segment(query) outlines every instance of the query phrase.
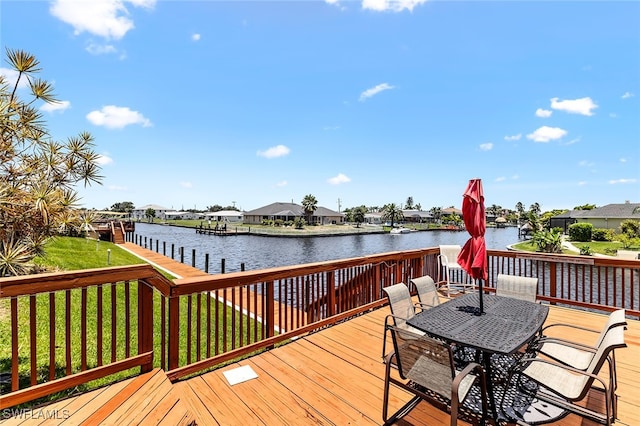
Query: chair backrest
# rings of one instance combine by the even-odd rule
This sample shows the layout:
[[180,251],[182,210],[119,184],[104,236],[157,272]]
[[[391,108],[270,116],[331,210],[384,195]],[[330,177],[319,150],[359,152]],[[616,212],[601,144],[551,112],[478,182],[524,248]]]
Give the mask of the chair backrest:
[[[625,327],[618,326],[610,329],[605,335],[586,371],[586,373],[597,376],[608,357],[613,350],[627,346],[624,339]],[[584,398],[589,391],[594,380],[593,376],[584,376],[589,378],[585,381],[581,395],[576,400]]]
[[458,264],[457,260],[458,256],[461,251],[462,247],[459,245],[439,245],[440,255],[444,256],[445,262],[452,265],[456,265]]
[[404,328],[408,327],[406,320],[411,319],[415,314],[415,308],[408,287],[403,282],[383,288],[387,296],[394,321],[395,326]]
[[534,302],[536,301],[538,278],[532,277],[526,277],[503,274],[498,274],[496,285],[496,295]]
[[595,346],[596,347],[600,347],[605,337],[609,330],[615,327],[623,326],[627,326],[625,314],[625,309],[620,309],[610,313],[608,320],[603,329]]
[[397,362],[398,372],[403,379],[409,379],[416,383],[434,391],[447,398],[451,398],[452,383],[455,376],[455,369],[451,347],[445,343],[426,336],[422,336],[397,327],[390,326]]
[[440,302],[439,297],[435,283],[433,279],[428,275],[411,279],[411,283],[415,286],[420,304],[422,304],[424,308],[425,305],[432,306],[437,306]]

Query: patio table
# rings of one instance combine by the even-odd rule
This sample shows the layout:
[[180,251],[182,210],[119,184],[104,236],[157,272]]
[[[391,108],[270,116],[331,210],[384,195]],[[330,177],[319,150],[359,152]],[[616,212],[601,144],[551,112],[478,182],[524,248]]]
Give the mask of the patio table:
[[487,294],[483,296],[484,313],[480,316],[473,313],[479,305],[479,293],[469,293],[416,314],[407,323],[431,336],[460,346],[474,348],[480,352],[483,366],[489,378],[487,383],[490,407],[494,420],[498,420],[498,413],[496,409],[491,360],[492,354],[510,355],[515,353],[525,344],[529,342],[542,327],[548,315],[548,306],[527,301]]

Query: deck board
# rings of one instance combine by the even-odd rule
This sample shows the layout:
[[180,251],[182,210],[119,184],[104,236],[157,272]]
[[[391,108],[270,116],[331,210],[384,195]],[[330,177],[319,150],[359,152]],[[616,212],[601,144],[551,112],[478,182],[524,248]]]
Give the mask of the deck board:
[[[143,390],[147,387],[161,388],[161,380],[139,386],[141,395],[132,396],[137,404],[143,403],[149,406],[145,415],[131,409],[129,402],[123,401],[117,406],[107,404],[135,379],[52,404],[50,408],[68,408],[72,417],[62,424],[78,424],[90,417],[87,410],[99,411],[108,405],[111,411],[103,423],[134,424],[185,424],[191,419],[201,425],[265,425],[280,424],[303,425],[366,425],[381,424],[384,368],[381,357],[384,318],[390,311],[385,307],[310,334],[286,344],[234,364],[172,384],[166,400]],[[637,361],[640,357],[640,322],[630,319],[625,336],[628,347],[616,351],[618,378],[618,425],[640,425],[640,367]],[[607,320],[607,315],[551,306],[546,324],[562,322],[600,329]],[[449,415],[422,401],[407,417],[397,421],[398,425],[448,424]],[[240,365],[250,365],[259,377],[231,387],[222,372]],[[406,392],[391,387],[390,412],[398,408],[410,398]],[[575,415],[569,415],[555,424],[561,426],[588,426],[594,424]],[[560,336],[573,339],[595,340],[596,335],[563,331]],[[32,425],[43,422],[8,420],[0,423]],[[601,404],[601,395],[595,393],[589,396],[588,403]],[[57,424],[50,420],[45,424]]]

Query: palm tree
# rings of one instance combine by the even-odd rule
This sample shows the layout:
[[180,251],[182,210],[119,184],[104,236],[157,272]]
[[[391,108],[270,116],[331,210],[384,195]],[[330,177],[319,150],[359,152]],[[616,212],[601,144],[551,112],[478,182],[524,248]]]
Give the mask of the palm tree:
[[440,207],[433,207],[428,211],[431,213],[433,220],[437,223],[439,223],[442,216],[442,208]]
[[302,203],[303,209],[307,218],[307,223],[311,224],[311,217],[313,214],[317,209],[317,201],[316,197],[310,194],[308,194],[303,198]]
[[391,203],[384,206],[382,212],[383,212],[382,217],[383,220],[388,220],[391,224],[392,229],[394,224],[399,222],[403,220],[404,218],[402,211],[400,207],[394,203]]
[[412,196],[409,196],[406,201],[405,205],[405,209],[406,209],[410,210],[414,208],[414,201]]

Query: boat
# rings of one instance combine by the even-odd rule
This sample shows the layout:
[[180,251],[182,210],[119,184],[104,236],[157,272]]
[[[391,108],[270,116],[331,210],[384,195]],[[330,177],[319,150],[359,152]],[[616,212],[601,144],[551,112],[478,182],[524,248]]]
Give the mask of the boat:
[[410,232],[412,231],[408,228],[400,227],[396,228],[391,229],[390,234],[405,234]]

